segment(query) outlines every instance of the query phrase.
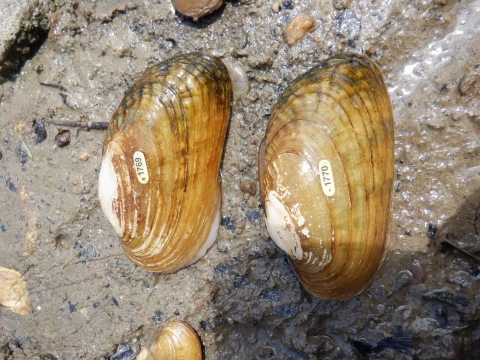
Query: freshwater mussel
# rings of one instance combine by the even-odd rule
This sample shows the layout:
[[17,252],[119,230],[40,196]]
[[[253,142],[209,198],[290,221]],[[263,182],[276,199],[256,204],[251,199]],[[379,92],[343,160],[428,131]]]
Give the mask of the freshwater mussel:
[[230,114],[231,84],[227,69],[219,59],[204,54],[192,53],[171,58],[148,69],[129,89],[111,119],[104,141],[102,162],[99,178],[99,197],[103,211],[119,236],[124,250],[128,257],[145,270],[166,273],[174,272],[193,263],[203,256],[216,239],[220,222],[221,191],[219,177],[219,168],[227,126]]
[[393,118],[389,96],[380,69],[367,57],[351,54],[340,54],[330,58],[295,80],[280,97],[272,113],[265,137],[259,148],[259,169],[260,197],[265,211],[268,232],[277,245],[287,253],[298,279],[311,294],[323,299],[346,299],[363,291],[373,280],[383,261],[387,245],[393,182]]

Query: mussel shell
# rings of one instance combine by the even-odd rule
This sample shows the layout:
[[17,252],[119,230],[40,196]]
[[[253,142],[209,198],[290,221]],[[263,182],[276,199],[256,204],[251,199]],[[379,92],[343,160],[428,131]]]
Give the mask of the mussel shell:
[[286,89],[275,106],[259,151],[259,169],[260,197],[266,213],[267,228],[272,239],[288,254],[297,277],[309,292],[322,299],[345,299],[360,293],[370,284],[381,265],[385,254],[390,217],[393,180],[393,119],[390,101],[380,70],[373,62],[362,56],[351,54],[340,54],[329,59],[297,79]]
[[202,353],[201,344],[197,334],[189,325],[181,321],[172,321],[165,325],[160,332],[150,351],[155,359],[170,360],[202,360]]
[[219,176],[219,168],[228,121],[230,115],[231,83],[227,69],[219,59],[202,54],[193,53],[178,56],[149,68],[129,89],[111,119],[104,141],[102,164],[99,179],[99,195],[103,211],[121,238],[124,251],[130,259],[146,270],[167,273],[175,271],[191,264],[204,255],[216,238],[220,221],[220,208],[221,198]]

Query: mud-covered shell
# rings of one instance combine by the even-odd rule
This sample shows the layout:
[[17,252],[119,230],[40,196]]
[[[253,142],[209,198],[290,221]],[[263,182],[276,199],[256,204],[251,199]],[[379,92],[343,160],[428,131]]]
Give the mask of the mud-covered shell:
[[103,211],[121,238],[123,248],[128,257],[145,270],[167,273],[175,271],[189,265],[203,256],[216,239],[220,220],[220,208],[221,198],[219,176],[219,168],[230,111],[231,85],[227,69],[219,59],[201,54],[188,54],[175,57],[149,68],[128,90],[111,120],[105,136],[101,169],[99,179],[99,196]]
[[276,104],[259,152],[259,169],[260,197],[266,213],[267,228],[271,237],[289,256],[297,277],[309,292],[322,299],[345,299],[360,293],[371,283],[383,261],[387,244],[393,182],[393,120],[390,100],[381,74],[377,66],[366,57],[350,54],[341,54],[327,60],[294,81],[285,91]]

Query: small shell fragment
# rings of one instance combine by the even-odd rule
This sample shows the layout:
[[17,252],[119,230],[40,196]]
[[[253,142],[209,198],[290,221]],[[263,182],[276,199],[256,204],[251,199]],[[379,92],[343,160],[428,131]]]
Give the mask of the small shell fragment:
[[0,266],[0,304],[12,311],[21,315],[27,315],[29,304],[28,293],[26,287],[26,282],[22,280],[21,274],[14,270],[6,268]]
[[281,1],[275,0],[272,4],[272,10],[276,13],[278,13],[279,12],[281,7],[280,2]]
[[231,60],[226,59],[222,62],[226,65],[232,82],[232,88],[234,99],[237,100],[241,98],[244,95],[248,93],[250,88],[249,85],[249,80],[247,75],[245,71],[239,63]]
[[315,22],[314,17],[307,15],[300,15],[295,18],[287,25],[286,32],[286,39],[289,46],[293,45],[299,40],[308,32],[314,30]]

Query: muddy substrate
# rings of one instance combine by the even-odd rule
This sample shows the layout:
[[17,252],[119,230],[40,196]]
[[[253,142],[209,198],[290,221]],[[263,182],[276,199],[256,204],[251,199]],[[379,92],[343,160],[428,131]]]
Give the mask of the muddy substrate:
[[[0,86],[0,265],[20,271],[27,283],[30,299],[30,313],[24,317],[0,308],[0,359],[131,359],[152,342],[162,325],[177,318],[192,324],[202,340],[206,359],[350,359],[354,358],[417,359],[479,358],[480,278],[478,259],[480,180],[479,152],[480,148],[480,62],[480,3],[476,1],[355,1],[345,9],[336,11],[331,0],[284,1],[279,12],[272,11],[272,1],[231,1],[214,14],[196,23],[173,12],[168,1],[69,1],[33,2],[31,10],[50,19],[50,32],[38,52]],[[329,56],[342,51],[362,53],[376,61],[384,74],[394,108],[396,176],[389,250],[384,265],[370,288],[348,301],[323,301],[311,296],[298,284],[285,254],[268,238],[257,193],[251,194],[257,181],[256,156],[273,105],[290,81]],[[217,241],[202,261],[168,276],[144,272],[125,258],[114,230],[103,215],[96,195],[104,131],[59,125],[66,122],[108,121],[127,88],[149,66],[178,54],[202,50],[242,67],[249,79],[248,92],[235,97],[221,172],[223,201],[221,230]],[[313,16],[317,27],[293,46],[286,45],[284,31],[288,22],[300,13]]]

